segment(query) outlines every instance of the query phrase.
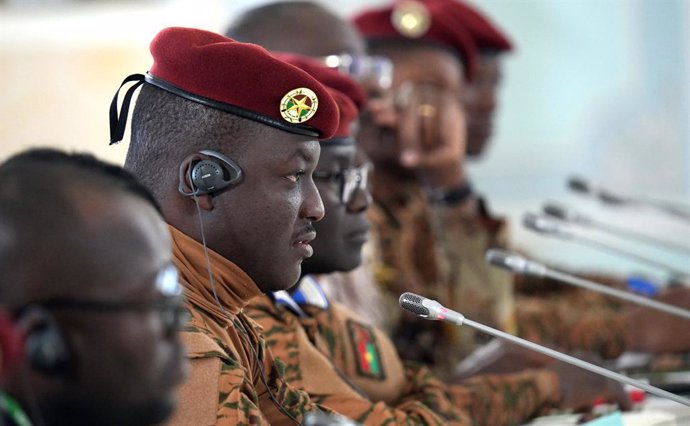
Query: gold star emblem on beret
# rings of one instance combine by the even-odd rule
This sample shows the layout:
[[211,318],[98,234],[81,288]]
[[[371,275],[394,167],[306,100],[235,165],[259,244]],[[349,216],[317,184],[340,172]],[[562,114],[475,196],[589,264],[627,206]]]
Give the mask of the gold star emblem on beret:
[[400,1],[394,8],[391,15],[391,20],[392,24],[400,34],[410,38],[418,38],[422,36],[427,32],[431,25],[431,16],[429,11],[426,6],[419,2],[411,0],[409,1]]
[[318,99],[315,93],[311,89],[305,88],[298,88],[290,91],[282,98],[280,105],[281,116],[290,123],[296,124],[305,122],[314,116],[318,107]]

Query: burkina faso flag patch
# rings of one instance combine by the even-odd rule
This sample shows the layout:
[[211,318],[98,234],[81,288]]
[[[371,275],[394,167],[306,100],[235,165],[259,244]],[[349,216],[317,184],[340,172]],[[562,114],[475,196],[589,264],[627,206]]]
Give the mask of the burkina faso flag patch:
[[371,327],[361,323],[351,320],[347,320],[347,326],[355,357],[358,375],[373,378],[379,380],[383,380],[385,376],[381,360],[380,351],[376,341],[376,338]]

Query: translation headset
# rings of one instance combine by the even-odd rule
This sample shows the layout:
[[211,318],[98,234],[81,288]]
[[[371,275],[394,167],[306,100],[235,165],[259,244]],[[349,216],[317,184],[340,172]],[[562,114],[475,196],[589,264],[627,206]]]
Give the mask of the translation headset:
[[202,150],[198,153],[211,158],[198,161],[191,169],[187,178],[189,184],[191,188],[191,192],[186,192],[181,183],[178,191],[185,196],[195,196],[218,193],[241,179],[242,175],[242,171],[238,165],[230,158],[218,152],[211,150]]
[[[2,361],[2,371],[9,371],[20,366],[23,359],[27,361],[30,368],[45,375],[56,375],[66,373],[71,359],[70,353],[65,339],[57,323],[51,314],[38,307],[29,306],[21,311],[16,320],[12,320],[12,315],[5,311],[0,311],[0,353]],[[22,331],[21,322],[33,315],[33,309],[41,309],[43,325],[27,334]]]

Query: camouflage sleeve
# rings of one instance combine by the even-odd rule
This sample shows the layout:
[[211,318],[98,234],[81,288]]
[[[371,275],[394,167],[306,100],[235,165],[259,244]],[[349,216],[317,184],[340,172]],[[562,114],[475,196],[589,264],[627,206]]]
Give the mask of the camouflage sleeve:
[[445,418],[463,421],[468,424],[473,424],[471,417],[466,409],[453,400],[453,396],[448,385],[443,382],[425,366],[414,363],[406,363],[404,367],[406,380],[405,384],[403,387],[401,401],[405,401],[416,400],[431,408],[437,413]]
[[554,346],[564,351],[580,350],[593,352],[608,360],[619,356],[626,348],[626,326],[622,315],[612,308],[609,304],[596,301],[583,292],[573,292],[562,296],[555,295],[540,298],[522,296],[518,298],[516,316],[519,325],[518,334],[524,338],[538,343]]
[[528,370],[520,373],[501,375],[487,375],[475,376],[449,388],[453,402],[469,414],[473,425],[494,426],[513,425],[523,423],[543,410],[557,406],[560,399],[559,380],[555,373],[542,370]]

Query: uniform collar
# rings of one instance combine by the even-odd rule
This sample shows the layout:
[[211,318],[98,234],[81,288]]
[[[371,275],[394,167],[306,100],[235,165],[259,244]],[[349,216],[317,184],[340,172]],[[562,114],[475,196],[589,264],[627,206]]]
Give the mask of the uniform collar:
[[312,275],[305,275],[298,283],[298,284],[289,291],[280,291],[272,293],[273,300],[276,305],[284,306],[300,317],[306,317],[308,316],[301,307],[312,306],[324,310],[329,309],[329,302],[324,292],[316,278]]

